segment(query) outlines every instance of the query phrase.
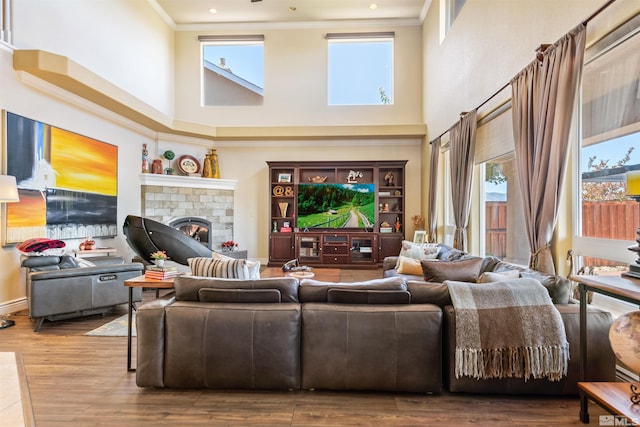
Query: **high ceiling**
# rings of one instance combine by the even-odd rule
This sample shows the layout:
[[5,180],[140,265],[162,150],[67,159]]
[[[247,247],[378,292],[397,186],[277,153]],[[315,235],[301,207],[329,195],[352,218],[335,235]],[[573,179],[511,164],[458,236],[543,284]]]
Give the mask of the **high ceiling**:
[[[417,23],[432,0],[264,0],[260,1],[242,0],[155,0],[173,22],[178,25],[202,24],[257,23],[288,23],[322,21],[398,20],[415,20]],[[210,13],[211,8],[216,8],[217,13]],[[378,8],[370,7],[374,2]]]

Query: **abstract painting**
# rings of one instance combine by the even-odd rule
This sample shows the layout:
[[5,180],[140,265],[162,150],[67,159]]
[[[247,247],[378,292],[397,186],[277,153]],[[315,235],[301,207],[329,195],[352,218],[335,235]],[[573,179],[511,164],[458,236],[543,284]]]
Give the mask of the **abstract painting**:
[[117,167],[118,150],[116,146],[11,113],[6,111],[5,124],[6,132],[5,173],[16,177],[20,199],[19,203],[7,203],[4,227],[4,245],[13,244],[35,237],[46,237],[56,239],[67,239],[93,237],[113,237],[117,235]]

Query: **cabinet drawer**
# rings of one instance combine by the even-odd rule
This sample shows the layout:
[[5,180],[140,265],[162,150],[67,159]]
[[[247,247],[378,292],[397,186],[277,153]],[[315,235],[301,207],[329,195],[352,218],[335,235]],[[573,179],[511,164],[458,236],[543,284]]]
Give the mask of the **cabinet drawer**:
[[346,255],[349,253],[349,249],[347,245],[324,245],[323,247],[324,255]]
[[328,255],[324,254],[322,258],[322,263],[325,264],[347,264],[349,263],[349,259],[348,255]]

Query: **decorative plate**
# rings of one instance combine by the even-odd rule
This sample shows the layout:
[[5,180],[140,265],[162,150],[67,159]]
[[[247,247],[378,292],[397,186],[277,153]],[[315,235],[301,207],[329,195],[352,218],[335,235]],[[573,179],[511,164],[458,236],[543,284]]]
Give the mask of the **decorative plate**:
[[617,358],[625,364],[629,368],[636,373],[640,372],[640,311],[634,311],[620,316],[613,323],[609,331],[609,335],[611,346]]
[[182,155],[177,159],[177,164],[179,171],[186,175],[197,174],[200,172],[201,168],[199,161],[194,157],[190,155]]

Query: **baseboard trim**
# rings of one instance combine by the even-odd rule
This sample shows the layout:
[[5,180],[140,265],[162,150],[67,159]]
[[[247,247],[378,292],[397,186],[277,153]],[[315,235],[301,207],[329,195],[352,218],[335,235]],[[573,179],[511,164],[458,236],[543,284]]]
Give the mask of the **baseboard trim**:
[[26,297],[22,298],[0,304],[0,315],[4,315],[18,312],[22,310],[28,309],[28,301]]

